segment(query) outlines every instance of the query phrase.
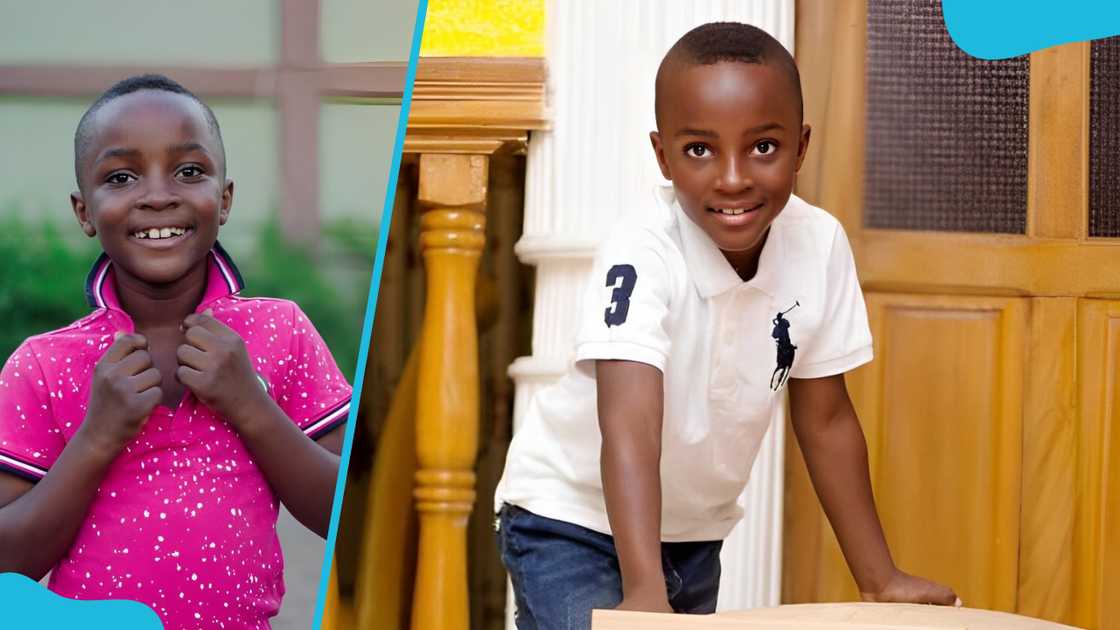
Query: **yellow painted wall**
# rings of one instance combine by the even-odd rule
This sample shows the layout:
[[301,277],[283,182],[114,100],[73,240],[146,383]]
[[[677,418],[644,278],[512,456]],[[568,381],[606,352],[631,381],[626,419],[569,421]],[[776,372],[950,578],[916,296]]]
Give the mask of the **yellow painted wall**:
[[544,39],[545,17],[544,0],[429,0],[420,55],[430,57],[459,56],[513,56],[544,57]]

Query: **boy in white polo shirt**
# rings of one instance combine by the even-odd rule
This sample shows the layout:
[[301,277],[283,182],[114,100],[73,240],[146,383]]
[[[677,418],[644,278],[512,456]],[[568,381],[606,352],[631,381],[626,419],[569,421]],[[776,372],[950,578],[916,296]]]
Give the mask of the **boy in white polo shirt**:
[[691,30],[668,51],[657,73],[655,106],[658,130],[650,136],[663,175],[674,184],[649,201],[637,219],[625,220],[601,247],[584,300],[573,366],[565,379],[535,396],[512,443],[498,491],[500,549],[514,586],[519,628],[587,628],[592,608],[688,612],[714,612],[719,585],[719,545],[742,515],[737,500],[780,398],[788,388],[791,419],[816,489],[865,600],[953,604],[956,597],[950,588],[899,571],[890,557],[873,502],[863,435],[846,390],[842,374],[872,359],[872,342],[850,247],[837,220],[791,194],[811,133],[803,121],[799,76],[793,58],[777,41],[756,27],[718,22]]

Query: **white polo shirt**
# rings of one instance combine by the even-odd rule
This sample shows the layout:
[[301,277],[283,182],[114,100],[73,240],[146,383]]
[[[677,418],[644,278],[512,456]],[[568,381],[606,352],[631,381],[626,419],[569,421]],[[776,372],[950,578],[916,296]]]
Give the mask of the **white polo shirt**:
[[496,507],[508,502],[547,517],[610,534],[602,489],[594,359],[622,359],[650,364],[663,372],[664,392],[661,469],[663,542],[723,540],[743,514],[736,501],[746,484],[760,444],[783,395],[788,378],[814,378],[843,373],[871,360],[873,342],[848,240],[836,218],[794,196],[771,225],[755,277],[744,283],[709,237],[683,213],[669,186],[656,191],[654,205],[637,218],[622,220],[600,248],[581,305],[581,325],[568,375],[534,395],[509,449],[505,470],[496,492]]

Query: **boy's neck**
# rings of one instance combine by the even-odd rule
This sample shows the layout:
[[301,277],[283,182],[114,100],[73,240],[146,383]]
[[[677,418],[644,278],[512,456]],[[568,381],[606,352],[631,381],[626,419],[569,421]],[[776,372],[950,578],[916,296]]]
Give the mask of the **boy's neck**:
[[756,275],[762,251],[769,236],[769,230],[768,228],[759,243],[754,247],[747,250],[737,251],[729,251],[721,250],[722,253],[742,281],[746,282],[750,280]]
[[205,260],[201,264],[197,265],[181,278],[166,284],[152,284],[135,277],[116,266],[112,267],[117,295],[121,307],[132,319],[137,329],[175,325],[179,325],[185,317],[195,311],[203,298],[207,284],[208,265]]

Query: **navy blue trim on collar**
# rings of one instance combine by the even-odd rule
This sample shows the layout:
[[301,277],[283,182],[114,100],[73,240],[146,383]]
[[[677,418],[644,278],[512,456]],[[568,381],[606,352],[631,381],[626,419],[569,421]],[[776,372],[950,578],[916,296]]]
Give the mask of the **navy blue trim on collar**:
[[212,251],[217,259],[230,290],[230,294],[235,294],[244,289],[245,285],[242,275],[230,256],[219,242],[215,241]]
[[[108,308],[108,303],[104,295],[104,288],[112,261],[106,253],[102,252],[97,258],[86,277],[85,284],[85,293],[87,304],[92,308]],[[210,252],[214,257],[214,261],[231,295],[238,293],[244,288],[245,284],[242,276],[238,268],[220,242],[216,240]]]
[[85,293],[87,304],[93,308],[101,308],[106,305],[100,301],[101,290],[104,283],[105,274],[111,261],[106,253],[102,252],[95,261],[89,272],[85,281]]

